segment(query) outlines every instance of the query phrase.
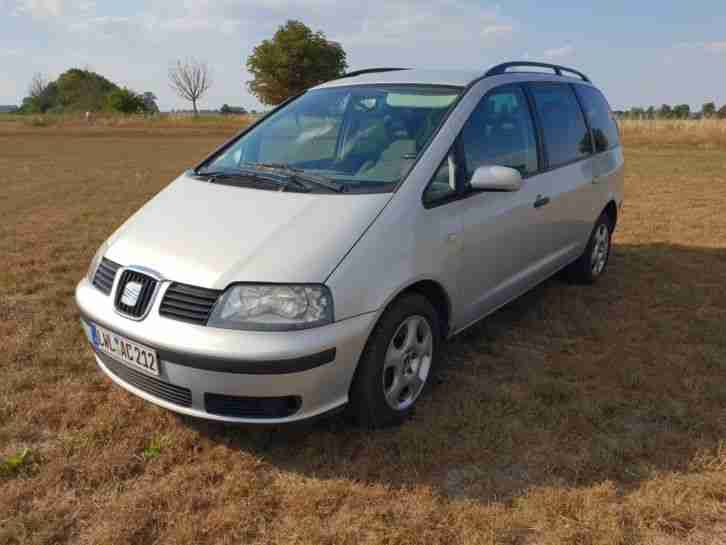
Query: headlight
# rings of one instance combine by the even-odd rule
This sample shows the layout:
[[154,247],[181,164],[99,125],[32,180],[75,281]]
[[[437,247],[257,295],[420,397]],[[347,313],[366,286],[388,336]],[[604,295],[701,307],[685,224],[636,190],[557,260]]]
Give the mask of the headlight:
[[90,263],[87,273],[87,277],[90,282],[93,282],[93,280],[96,270],[108,247],[108,245],[105,241],[98,249]]
[[331,295],[327,287],[320,285],[257,285],[241,284],[229,288],[215,304],[208,322],[208,326],[233,329],[272,331],[308,329],[333,322],[333,303]]

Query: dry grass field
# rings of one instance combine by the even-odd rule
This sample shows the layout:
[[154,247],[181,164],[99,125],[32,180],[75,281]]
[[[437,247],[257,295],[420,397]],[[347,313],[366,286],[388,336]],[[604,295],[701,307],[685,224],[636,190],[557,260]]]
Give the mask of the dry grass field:
[[701,149],[726,149],[726,120],[714,119],[702,119],[700,120],[621,120],[620,125],[627,142],[631,145],[680,145],[695,146]]
[[239,544],[246,543],[397,544],[726,544],[726,135],[723,124],[669,128],[623,123],[627,165],[626,196],[609,271],[596,287],[570,286],[556,277],[461,335],[447,346],[445,365],[412,421],[400,428],[372,433],[352,428],[339,418],[280,428],[230,427],[185,420],[125,393],[98,372],[82,335],[71,295],[96,248],[113,229],[168,182],[234,131],[234,124],[175,126],[143,124],[34,126],[10,120],[0,128],[0,544]]

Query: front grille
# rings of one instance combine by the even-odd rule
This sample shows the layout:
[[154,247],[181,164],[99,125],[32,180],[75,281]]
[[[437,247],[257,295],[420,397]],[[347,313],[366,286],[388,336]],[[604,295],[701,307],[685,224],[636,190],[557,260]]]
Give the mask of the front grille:
[[97,268],[92,281],[93,285],[106,295],[109,295],[112,289],[116,274],[121,265],[103,257]]
[[299,410],[301,403],[301,398],[296,396],[274,397],[241,397],[210,393],[204,393],[205,408],[208,413],[221,416],[244,418],[282,418],[290,416]]
[[179,283],[172,283],[166,291],[160,307],[159,313],[163,316],[174,319],[202,325],[206,324],[213,307],[216,301],[222,292],[218,290],[214,290],[187,285]]
[[115,295],[115,303],[116,307],[121,313],[134,318],[140,318],[144,316],[153,297],[157,284],[157,280],[147,275],[134,270],[127,269],[122,272]]
[[192,404],[191,390],[171,384],[145,374],[130,368],[125,365],[102,353],[97,352],[103,363],[106,368],[117,377],[127,383],[153,396],[175,404],[189,408]]

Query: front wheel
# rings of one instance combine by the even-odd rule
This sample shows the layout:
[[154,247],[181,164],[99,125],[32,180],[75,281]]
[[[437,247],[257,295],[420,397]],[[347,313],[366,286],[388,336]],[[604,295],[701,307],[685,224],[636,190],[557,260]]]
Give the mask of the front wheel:
[[436,311],[426,298],[418,294],[408,294],[395,301],[384,313],[369,338],[360,361],[351,387],[349,411],[358,424],[365,427],[376,428],[399,424],[410,415],[416,402],[426,387],[439,356],[441,340],[440,325]]
[[567,267],[565,272],[568,278],[575,283],[588,284],[593,284],[605,271],[610,257],[612,229],[610,218],[603,212],[598,219],[594,227],[587,245],[582,255],[574,262]]

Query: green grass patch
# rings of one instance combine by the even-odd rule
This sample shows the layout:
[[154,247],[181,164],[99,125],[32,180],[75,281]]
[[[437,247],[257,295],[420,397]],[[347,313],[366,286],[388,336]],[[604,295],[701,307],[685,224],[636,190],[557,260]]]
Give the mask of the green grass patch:
[[173,441],[171,436],[167,434],[155,434],[142,451],[142,457],[146,460],[152,460],[160,456],[164,449],[172,445]]
[[25,466],[30,462],[31,453],[30,449],[26,448],[14,455],[8,456],[0,461],[0,476],[12,476],[16,474]]

